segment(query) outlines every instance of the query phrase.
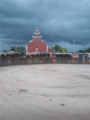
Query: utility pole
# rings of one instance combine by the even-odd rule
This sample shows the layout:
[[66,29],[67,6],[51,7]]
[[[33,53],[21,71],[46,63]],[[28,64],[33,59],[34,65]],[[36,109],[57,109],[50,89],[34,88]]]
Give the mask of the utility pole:
[[4,51],[4,45],[3,47],[3,53]]
[[75,54],[75,37],[73,40],[73,54]]
[[54,54],[55,52],[55,38],[54,40]]
[[54,40],[54,59],[55,57],[55,38]]

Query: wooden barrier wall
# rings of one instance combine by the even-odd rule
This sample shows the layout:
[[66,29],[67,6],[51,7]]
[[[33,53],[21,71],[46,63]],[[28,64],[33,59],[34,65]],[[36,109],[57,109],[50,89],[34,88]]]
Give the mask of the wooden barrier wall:
[[72,58],[68,59],[59,58],[55,59],[37,59],[33,58],[35,59],[9,59],[11,60],[5,59],[7,60],[3,59],[5,60],[0,60],[0,66],[4,66],[15,65],[28,64],[46,64],[51,63],[64,64],[90,64],[90,61],[88,61],[86,62],[79,58],[80,59],[70,59]]

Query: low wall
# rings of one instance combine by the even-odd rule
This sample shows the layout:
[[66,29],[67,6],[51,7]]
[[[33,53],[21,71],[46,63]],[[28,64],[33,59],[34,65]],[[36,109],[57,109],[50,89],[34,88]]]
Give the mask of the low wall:
[[0,60],[0,66],[4,66],[15,65],[28,64],[45,64],[52,63],[65,64],[90,64],[90,61],[88,61],[86,62],[81,59],[64,59],[58,58],[60,59],[57,58],[55,59],[14,59],[6,60],[8,59],[4,60]]

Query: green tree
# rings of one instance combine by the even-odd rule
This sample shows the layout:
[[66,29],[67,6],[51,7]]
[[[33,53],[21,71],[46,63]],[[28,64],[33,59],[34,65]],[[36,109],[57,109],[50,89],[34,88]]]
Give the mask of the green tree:
[[18,47],[12,46],[11,45],[10,51],[21,52],[19,53],[25,54],[26,50],[25,47],[21,46],[16,46]]
[[88,47],[87,52],[90,52],[90,48],[89,49]]
[[77,52],[85,53],[85,52],[89,53],[90,52],[90,48],[84,50],[80,50]]
[[15,46],[11,46],[10,51],[15,51],[15,49],[16,51]]
[[79,50],[78,52],[83,53],[83,50]]
[[[59,45],[55,45],[55,51],[58,52],[64,52],[62,53],[68,52],[66,48],[61,48]],[[54,50],[54,47],[51,48]]]
[[67,53],[68,52],[66,48],[62,48],[62,51],[63,53]]
[[59,51],[60,52],[62,52],[62,48],[60,46]]
[[2,50],[2,52],[9,52],[6,50]]
[[25,52],[25,47],[21,46],[17,46],[16,51],[19,52]]
[[55,51],[58,52],[60,51],[60,46],[59,45],[55,45]]

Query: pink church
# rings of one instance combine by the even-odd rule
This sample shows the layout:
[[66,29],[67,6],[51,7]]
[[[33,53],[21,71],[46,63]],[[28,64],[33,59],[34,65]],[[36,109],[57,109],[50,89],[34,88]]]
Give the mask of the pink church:
[[38,29],[36,29],[33,36],[32,35],[32,39],[27,45],[27,51],[26,49],[27,53],[33,53],[37,51],[40,52],[44,52],[53,53],[53,52],[50,48],[45,41],[42,40],[42,35],[41,37],[40,33]]

